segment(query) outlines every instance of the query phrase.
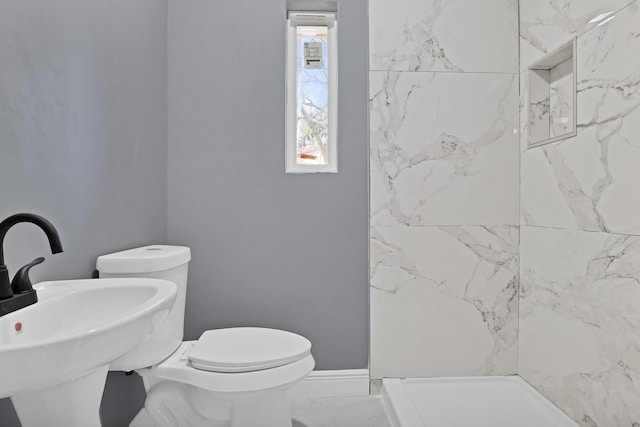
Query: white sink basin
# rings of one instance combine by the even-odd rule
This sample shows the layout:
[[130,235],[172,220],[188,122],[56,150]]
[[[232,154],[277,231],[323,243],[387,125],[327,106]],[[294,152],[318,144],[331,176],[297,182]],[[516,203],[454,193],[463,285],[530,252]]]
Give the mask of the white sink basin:
[[0,318],[0,397],[11,397],[23,427],[35,426],[88,427],[100,426],[98,409],[109,363],[127,352],[159,328],[166,318],[175,300],[177,289],[173,282],[155,279],[116,278],[43,282],[36,285],[39,302]]

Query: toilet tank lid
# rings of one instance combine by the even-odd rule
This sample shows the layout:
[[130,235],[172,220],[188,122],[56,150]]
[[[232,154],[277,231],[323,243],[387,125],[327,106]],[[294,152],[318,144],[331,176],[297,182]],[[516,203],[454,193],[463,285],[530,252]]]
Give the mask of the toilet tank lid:
[[164,271],[188,263],[191,259],[190,248],[182,246],[156,245],[151,245],[143,247],[131,249],[104,255],[98,257],[96,267],[100,273],[144,273]]

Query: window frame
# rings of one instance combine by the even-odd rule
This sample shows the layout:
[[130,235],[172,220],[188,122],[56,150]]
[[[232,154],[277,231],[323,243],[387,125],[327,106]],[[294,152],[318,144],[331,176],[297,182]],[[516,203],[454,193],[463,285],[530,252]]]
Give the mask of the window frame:
[[[315,12],[289,11],[287,18],[287,45],[286,68],[286,130],[285,153],[285,173],[338,173],[338,149],[337,138],[338,116],[338,56],[337,33],[337,20],[335,12]],[[328,94],[328,132],[327,143],[328,161],[326,165],[297,164],[297,61],[298,57],[297,46],[297,26],[327,26]]]

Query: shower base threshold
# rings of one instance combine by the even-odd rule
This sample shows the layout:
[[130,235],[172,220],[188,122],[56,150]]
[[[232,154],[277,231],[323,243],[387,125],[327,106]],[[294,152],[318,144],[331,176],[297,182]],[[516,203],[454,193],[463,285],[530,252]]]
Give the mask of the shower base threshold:
[[382,395],[394,427],[542,427],[579,427],[578,424],[518,376],[495,377],[442,378],[428,379],[399,379],[395,378],[383,379]]

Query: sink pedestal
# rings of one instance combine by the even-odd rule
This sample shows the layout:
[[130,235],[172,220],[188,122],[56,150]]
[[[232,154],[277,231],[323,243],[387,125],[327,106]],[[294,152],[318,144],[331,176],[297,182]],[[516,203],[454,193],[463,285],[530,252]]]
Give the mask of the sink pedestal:
[[38,302],[0,317],[0,398],[10,397],[23,427],[101,427],[99,409],[109,366],[115,360],[126,354],[161,328],[176,300],[177,290],[176,284],[165,280],[146,278],[113,278],[43,282],[32,286],[38,295]]
[[11,396],[11,400],[21,423],[23,427],[101,427],[99,415],[99,410],[109,365],[105,365],[79,378],[48,388]]

